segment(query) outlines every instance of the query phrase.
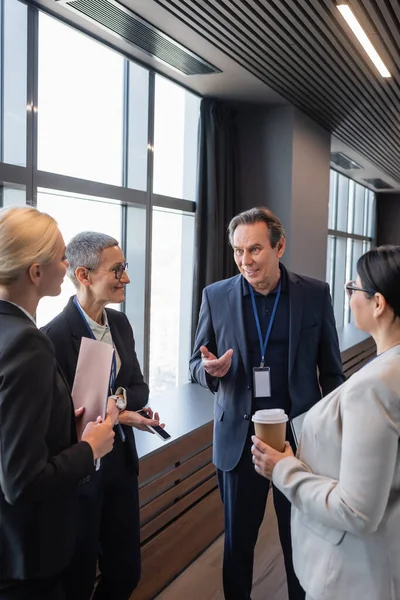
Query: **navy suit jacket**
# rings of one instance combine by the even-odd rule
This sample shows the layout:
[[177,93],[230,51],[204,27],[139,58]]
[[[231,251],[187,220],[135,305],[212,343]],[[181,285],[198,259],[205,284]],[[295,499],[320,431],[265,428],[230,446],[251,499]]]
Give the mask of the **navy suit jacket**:
[[[125,314],[107,307],[106,311],[112,338],[121,361],[121,366],[115,384],[115,389],[121,386],[125,388],[127,396],[127,410],[138,411],[148,403],[149,389],[143,378],[135,350],[135,343],[132,328]],[[71,297],[69,301],[61,313],[41,329],[51,340],[55,348],[58,363],[71,389],[73,384],[81,341],[82,337],[90,337],[87,327]],[[132,427],[128,426],[122,426],[126,437],[126,443],[131,453],[135,470],[138,473],[138,459]]]
[[[243,315],[241,274],[229,279],[214,283],[204,289],[193,353],[190,362],[192,380],[216,393],[214,416],[214,463],[221,470],[228,471],[234,469],[242,454],[248,433],[252,411],[252,370],[248,360],[247,343]],[[336,328],[328,285],[324,282],[287,272],[289,300],[289,342],[288,383],[292,418],[308,410],[319,400],[343,382],[344,378]],[[202,364],[200,349],[202,345],[219,358],[229,349],[233,349],[232,366],[223,378],[212,378],[205,371]]]

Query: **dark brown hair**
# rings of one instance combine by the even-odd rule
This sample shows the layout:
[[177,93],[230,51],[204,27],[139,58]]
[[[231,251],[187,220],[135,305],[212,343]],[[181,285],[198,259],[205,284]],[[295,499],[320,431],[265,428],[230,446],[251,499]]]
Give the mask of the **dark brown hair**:
[[393,310],[395,317],[400,317],[400,246],[388,245],[372,249],[360,257],[357,264],[357,272],[364,288],[369,289],[382,294],[388,304]]

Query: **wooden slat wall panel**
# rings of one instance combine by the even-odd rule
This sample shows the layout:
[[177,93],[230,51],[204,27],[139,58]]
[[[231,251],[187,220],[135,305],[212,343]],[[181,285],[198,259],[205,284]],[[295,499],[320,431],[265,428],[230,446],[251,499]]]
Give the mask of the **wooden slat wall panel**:
[[211,462],[212,458],[212,446],[209,447],[181,464],[177,467],[172,469],[158,478],[140,488],[139,492],[140,506],[143,506],[156,497],[163,493],[171,487],[178,481],[186,477],[198,469]]
[[178,574],[211,544],[223,531],[222,507],[218,491],[216,489],[190,511],[183,515],[155,538],[142,546],[142,578],[139,586],[132,595],[132,600],[150,600],[170,582],[172,578],[171,574]]
[[369,339],[342,353],[343,370],[346,377],[347,378],[364,366],[364,365],[376,355],[376,345],[372,338]]
[[196,454],[212,444],[213,423],[211,422],[185,436],[176,442],[168,444],[162,451],[151,454],[140,461],[140,466],[139,485],[142,486],[148,481],[175,467],[175,465]]
[[187,509],[198,502],[203,497],[208,493],[217,489],[217,482],[215,475],[197,488],[181,499],[175,504],[163,512],[141,528],[141,541],[144,542],[161,530],[174,520]]
[[212,463],[205,466],[180,482],[167,491],[156,498],[142,508],[140,512],[142,525],[146,523],[156,516],[164,509],[168,508],[186,495],[197,486],[215,474],[215,468]]

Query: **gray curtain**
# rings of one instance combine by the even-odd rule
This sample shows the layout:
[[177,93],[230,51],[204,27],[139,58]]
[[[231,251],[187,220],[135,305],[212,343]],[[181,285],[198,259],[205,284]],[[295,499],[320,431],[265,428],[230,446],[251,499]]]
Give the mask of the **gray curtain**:
[[235,110],[223,103],[212,99],[203,99],[200,107],[197,201],[195,235],[195,247],[192,334],[193,342],[204,287],[218,280],[230,277],[238,272],[237,271],[228,241],[226,230],[231,218],[237,214],[237,176],[235,167],[236,157],[236,135]]

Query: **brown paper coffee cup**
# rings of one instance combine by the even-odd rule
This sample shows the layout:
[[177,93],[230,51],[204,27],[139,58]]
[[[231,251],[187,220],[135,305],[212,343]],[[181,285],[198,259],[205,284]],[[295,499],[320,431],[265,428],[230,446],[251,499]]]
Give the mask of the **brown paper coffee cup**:
[[264,442],[275,449],[280,452],[284,451],[286,436],[286,424],[288,420],[288,417],[282,409],[267,409],[258,411],[253,415],[252,420],[254,422],[255,432],[256,436]]

